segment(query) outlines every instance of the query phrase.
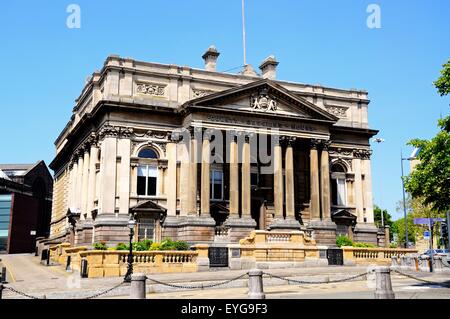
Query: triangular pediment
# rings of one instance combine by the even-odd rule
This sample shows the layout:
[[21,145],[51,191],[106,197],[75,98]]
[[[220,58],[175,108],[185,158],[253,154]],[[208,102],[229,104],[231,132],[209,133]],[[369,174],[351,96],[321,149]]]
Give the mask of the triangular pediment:
[[272,81],[265,79],[212,94],[189,101],[182,108],[191,109],[209,109],[231,111],[252,114],[264,114],[270,116],[279,116],[303,119],[312,119],[332,122],[335,123],[338,118],[305,99],[294,94],[280,85]]

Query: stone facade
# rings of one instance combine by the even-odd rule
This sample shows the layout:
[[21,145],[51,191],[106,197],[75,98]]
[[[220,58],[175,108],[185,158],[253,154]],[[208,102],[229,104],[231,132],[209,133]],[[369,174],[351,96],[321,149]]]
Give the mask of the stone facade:
[[[50,241],[66,241],[79,245],[103,241],[114,243],[128,241],[127,223],[131,215],[137,221],[135,240],[149,238],[157,241],[169,237],[195,243],[213,243],[219,236],[226,243],[238,242],[253,230],[311,230],[314,239],[320,244],[332,245],[337,232],[345,232],[359,240],[376,243],[378,234],[373,219],[369,139],[378,132],[368,128],[367,108],[369,103],[367,91],[347,90],[275,80],[278,62],[271,56],[260,65],[262,75],[257,75],[249,65],[239,74],[215,72],[218,50],[212,47],[203,55],[207,70],[145,62],[110,55],[101,70],[93,73],[76,102],[71,119],[56,140],[56,156],[50,166],[56,172]],[[269,161],[260,157],[261,151],[268,155]]]

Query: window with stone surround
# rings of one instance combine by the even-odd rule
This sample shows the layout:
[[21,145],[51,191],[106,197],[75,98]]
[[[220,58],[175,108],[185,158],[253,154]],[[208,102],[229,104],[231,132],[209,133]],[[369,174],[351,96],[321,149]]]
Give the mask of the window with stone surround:
[[346,175],[346,168],[338,163],[331,166],[331,186],[332,204],[336,206],[347,206],[347,198]]
[[157,163],[158,157],[157,153],[153,149],[147,148],[143,148],[138,154],[139,160],[139,164],[137,172],[137,194],[141,196],[153,196],[157,195],[158,173],[158,167]]

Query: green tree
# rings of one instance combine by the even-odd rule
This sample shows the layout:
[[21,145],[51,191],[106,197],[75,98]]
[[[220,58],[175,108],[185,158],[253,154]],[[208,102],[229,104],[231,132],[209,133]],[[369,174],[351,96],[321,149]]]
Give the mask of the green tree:
[[441,71],[441,75],[438,80],[434,82],[435,87],[437,88],[440,95],[442,96],[446,95],[450,93],[450,58],[447,63],[443,65],[443,69]]
[[384,225],[388,225],[390,228],[390,238],[392,239],[393,234],[392,229],[393,222],[392,220],[392,216],[388,213],[386,209],[382,210],[379,206],[375,205],[374,206],[374,221],[377,227],[382,227],[382,219],[381,217],[383,213],[384,223]]
[[440,212],[444,212],[450,209],[450,135],[449,131],[450,125],[450,115],[445,118],[438,121],[441,129],[435,137],[430,140],[426,140],[414,139],[408,143],[415,147],[421,148],[417,158],[420,162],[415,167],[410,176],[404,177],[406,190],[410,193],[413,198],[421,198],[424,205],[430,205],[433,210]]

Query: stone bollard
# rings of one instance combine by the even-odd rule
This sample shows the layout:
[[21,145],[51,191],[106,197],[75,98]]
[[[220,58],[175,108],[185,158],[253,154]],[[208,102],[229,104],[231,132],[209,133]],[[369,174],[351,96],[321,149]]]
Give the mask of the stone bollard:
[[130,298],[131,299],[146,299],[146,280],[147,278],[145,274],[141,273],[131,274]]
[[265,294],[263,290],[263,279],[262,277],[263,273],[261,270],[257,269],[251,269],[248,274],[249,278],[249,282],[248,285],[249,291],[248,295],[250,299],[265,299]]
[[434,256],[434,270],[437,271],[442,271],[443,269],[442,256]]
[[398,265],[398,260],[397,258],[399,257],[395,256],[391,256],[391,264],[393,267],[397,267]]
[[390,272],[390,268],[385,266],[380,266],[375,269],[376,278],[376,282],[375,299],[395,299],[395,295],[392,289],[392,286]]

